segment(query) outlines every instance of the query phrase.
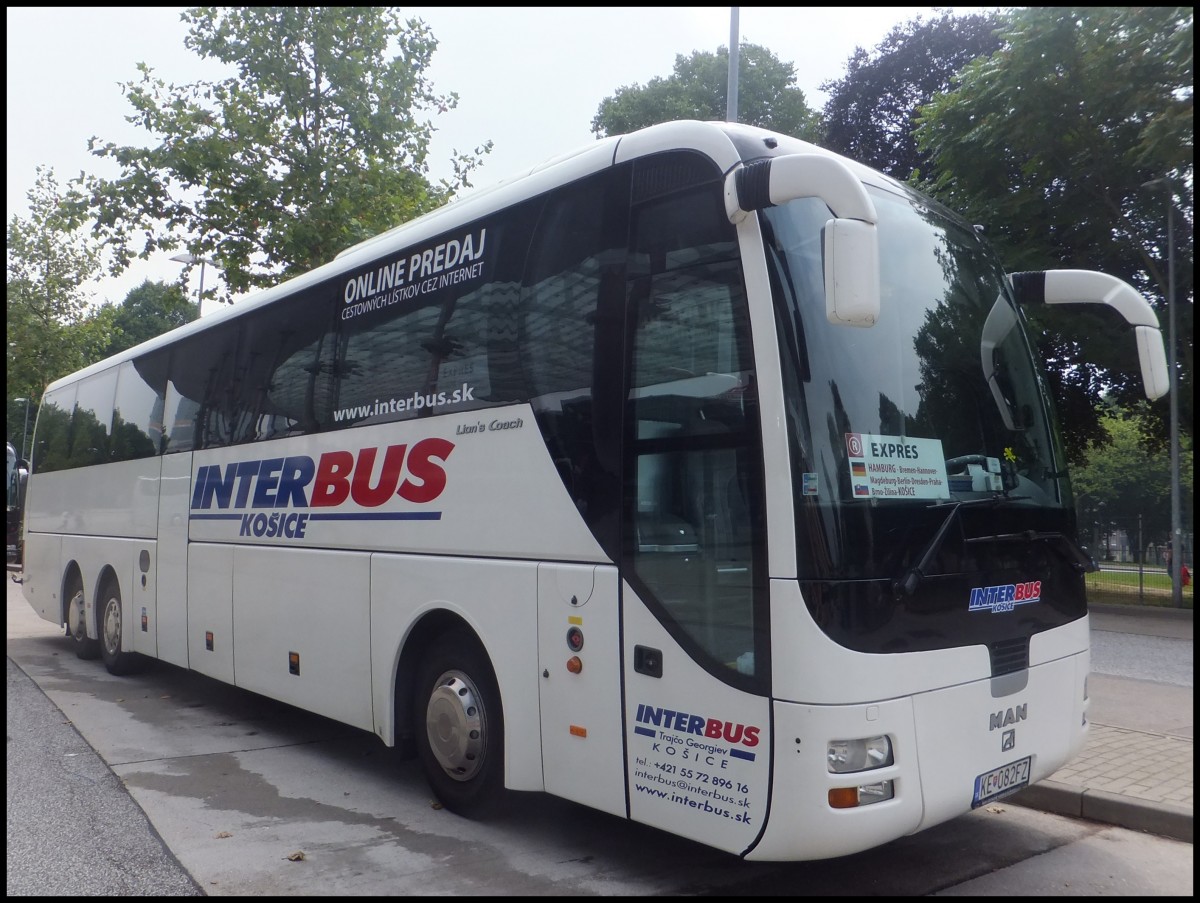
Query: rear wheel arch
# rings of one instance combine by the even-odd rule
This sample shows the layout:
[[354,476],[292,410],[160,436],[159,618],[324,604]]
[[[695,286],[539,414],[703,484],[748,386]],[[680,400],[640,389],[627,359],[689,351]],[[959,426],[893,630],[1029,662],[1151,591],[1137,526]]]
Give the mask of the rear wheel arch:
[[422,649],[414,683],[413,705],[409,716],[419,760],[427,782],[444,807],[460,815],[485,818],[498,812],[505,799],[505,734],[503,705],[493,662],[478,634],[464,623],[434,635],[431,642]]
[[96,612],[100,637],[100,652],[107,670],[114,675],[124,675],[137,671],[143,662],[142,656],[124,649],[124,625],[127,612],[116,571],[106,565],[98,581]]
[[100,654],[100,642],[91,635],[98,635],[94,618],[94,611],[89,615],[85,584],[81,570],[76,561],[71,561],[64,570],[62,588],[62,620],[67,630],[67,636],[71,638],[77,657],[84,660],[96,659]]
[[424,654],[441,635],[458,630],[466,630],[475,633],[468,623],[456,613],[440,609],[425,614],[414,626],[405,640],[397,661],[393,693],[395,746],[403,759],[415,758],[417,754],[413,724],[414,707],[418,704],[416,697],[418,693],[417,678]]
[[72,560],[66,564],[63,570],[60,595],[60,621],[67,629],[68,635],[72,635],[72,626],[70,617],[72,597],[75,591],[84,589],[84,583],[80,567],[76,561]]

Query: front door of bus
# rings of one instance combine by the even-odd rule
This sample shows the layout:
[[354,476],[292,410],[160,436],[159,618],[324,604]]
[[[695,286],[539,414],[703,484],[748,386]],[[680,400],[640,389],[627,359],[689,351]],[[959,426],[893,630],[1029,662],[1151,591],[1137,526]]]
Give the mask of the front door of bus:
[[617,572],[615,567],[548,563],[538,565],[538,594],[540,693],[544,786],[549,793],[621,816],[626,815],[621,714],[621,695]]

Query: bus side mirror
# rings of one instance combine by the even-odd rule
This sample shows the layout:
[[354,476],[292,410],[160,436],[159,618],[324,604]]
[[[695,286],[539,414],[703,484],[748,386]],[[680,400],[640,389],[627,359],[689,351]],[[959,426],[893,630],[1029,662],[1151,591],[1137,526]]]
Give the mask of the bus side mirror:
[[835,218],[827,222],[824,231],[824,271],[827,320],[834,325],[869,327],[874,325],[880,314],[880,295],[879,254],[876,228],[874,224],[852,219]]
[[1010,279],[1017,301],[1022,304],[1101,304],[1116,310],[1133,328],[1146,397],[1152,401],[1161,397],[1169,391],[1168,366],[1159,322],[1151,305],[1128,283],[1109,275],[1093,271],[1064,269],[1010,274]]
[[869,327],[874,325],[880,314],[880,287],[877,212],[861,181],[844,161],[836,157],[817,154],[789,154],[735,167],[725,179],[726,212],[731,222],[739,223],[752,211],[783,204],[799,198],[818,198],[835,213],[822,230],[827,320],[834,325]]

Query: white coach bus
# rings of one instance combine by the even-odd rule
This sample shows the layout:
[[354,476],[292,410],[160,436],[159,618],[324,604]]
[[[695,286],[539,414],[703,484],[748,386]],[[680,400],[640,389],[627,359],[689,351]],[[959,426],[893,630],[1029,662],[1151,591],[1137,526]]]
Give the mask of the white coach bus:
[[152,657],[363,729],[418,759],[438,799],[463,816],[487,811],[516,791],[543,791],[754,860],[805,860],[849,854],[931,827],[1048,776],[1076,754],[1087,736],[1089,631],[1083,576],[1090,559],[1079,547],[1063,450],[1021,303],[1103,303],[1132,325],[1150,398],[1167,387],[1162,339],[1151,307],[1124,282],[1084,270],[1005,275],[976,230],[903,184],[811,145],[760,129],[725,123],[675,122],[600,141],[349,249],[329,264],[47,386],[36,423],[27,504],[24,591],[31,606],[117,675]]

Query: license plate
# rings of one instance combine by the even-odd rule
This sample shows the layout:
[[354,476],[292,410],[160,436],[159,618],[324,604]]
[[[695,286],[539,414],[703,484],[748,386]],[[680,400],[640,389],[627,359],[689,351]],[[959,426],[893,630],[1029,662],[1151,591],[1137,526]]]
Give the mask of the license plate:
[[1031,765],[1031,756],[979,775],[975,780],[972,808],[978,807],[993,800],[1012,793],[1028,784]]

